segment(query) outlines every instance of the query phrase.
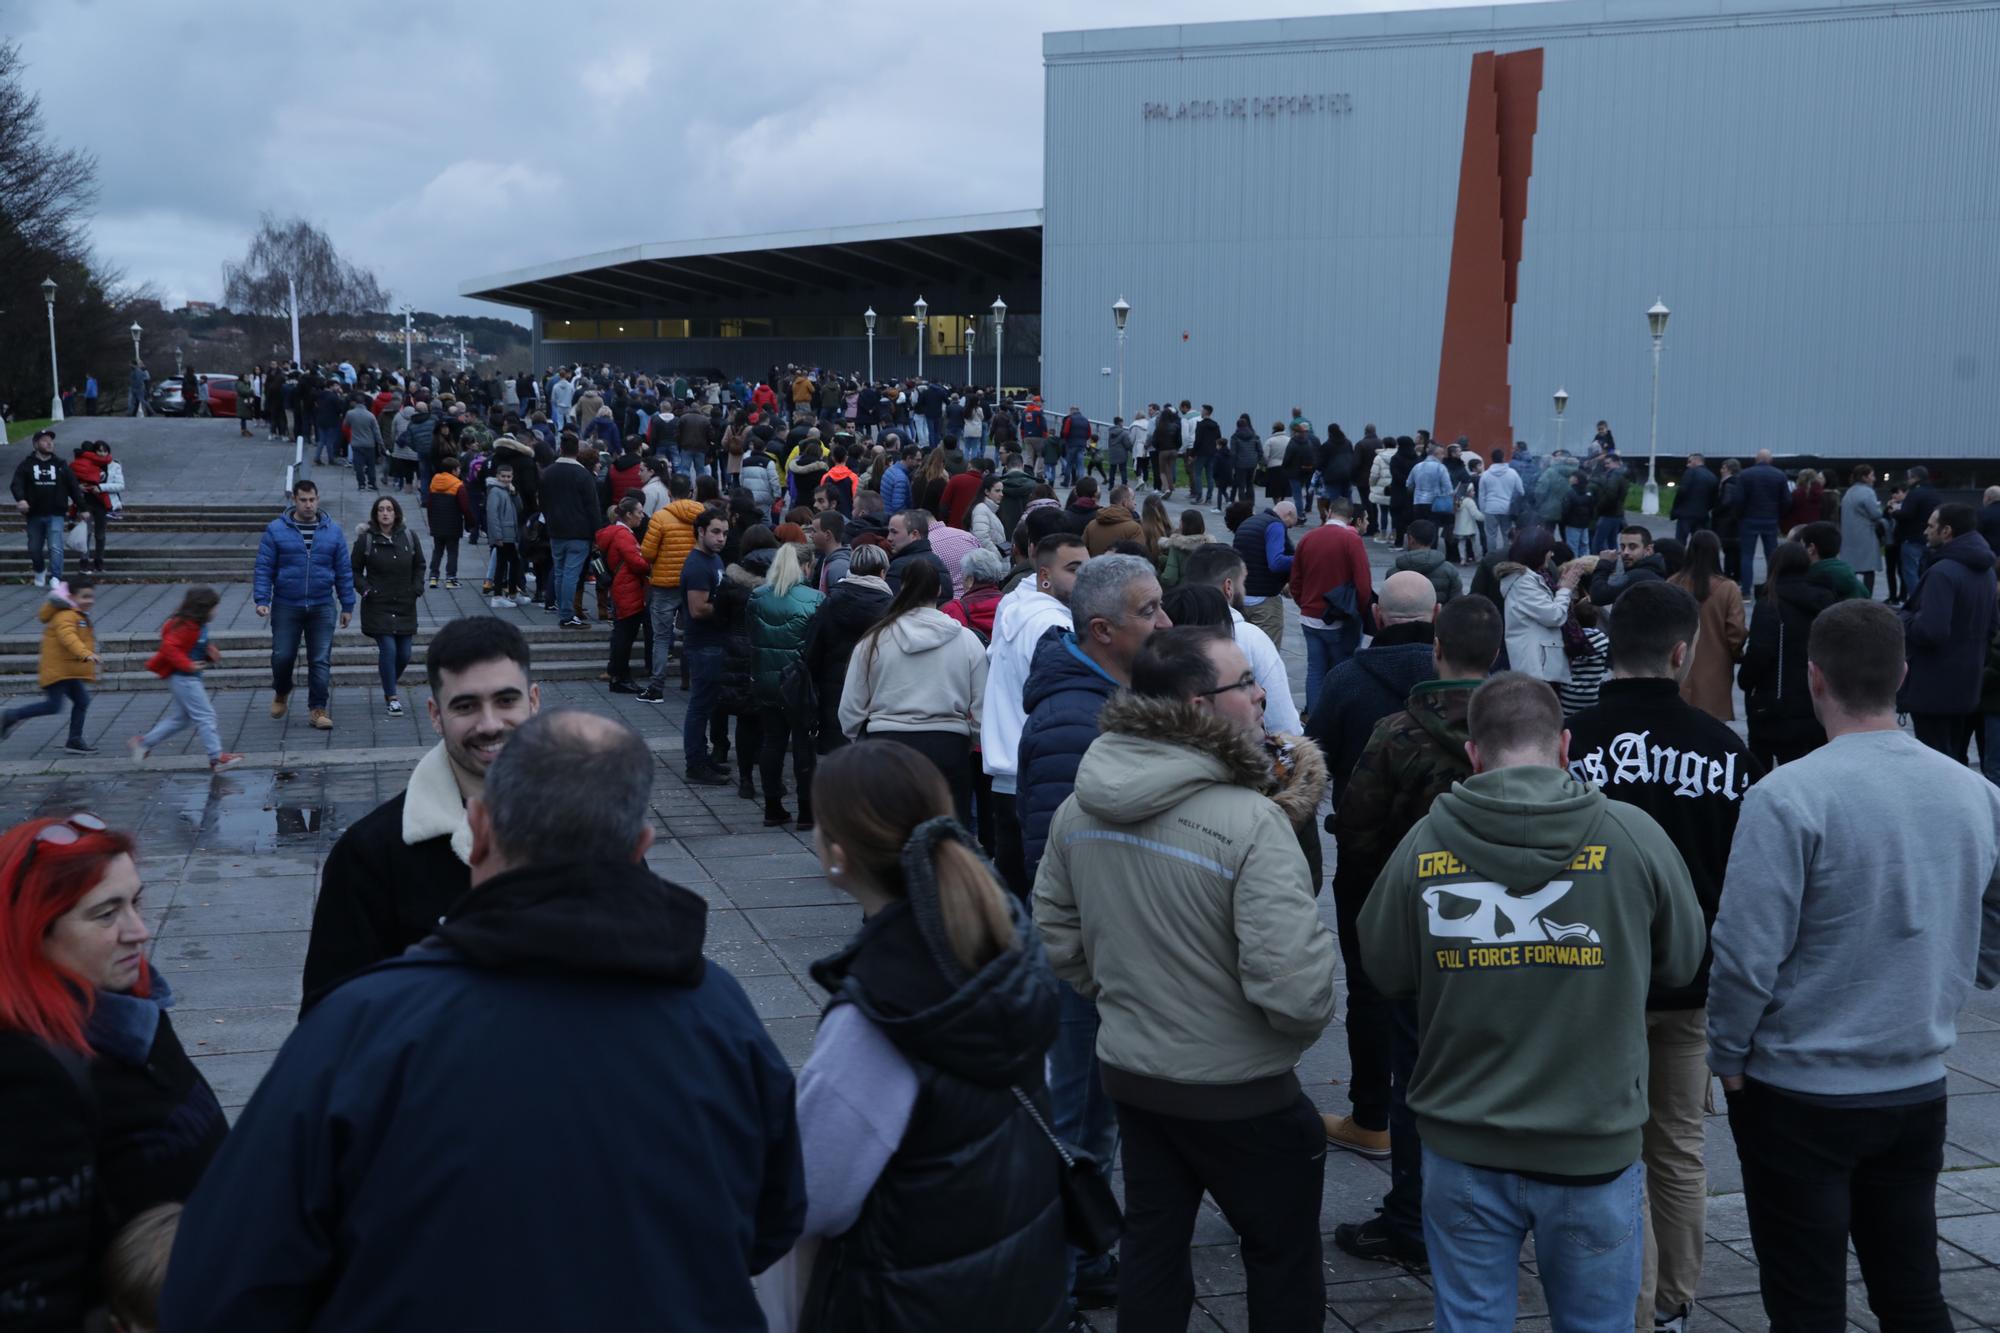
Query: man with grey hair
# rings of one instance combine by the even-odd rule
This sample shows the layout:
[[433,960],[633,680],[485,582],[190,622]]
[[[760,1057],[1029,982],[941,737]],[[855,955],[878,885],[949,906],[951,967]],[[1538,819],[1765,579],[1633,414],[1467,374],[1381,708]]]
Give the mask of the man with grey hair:
[[[1017,797],[1027,881],[1032,885],[1055,811],[1070,796],[1083,755],[1098,736],[1098,712],[1115,693],[1130,686],[1132,664],[1151,633],[1172,624],[1161,608],[1162,592],[1152,564],[1143,557],[1113,554],[1092,559],[1078,571],[1068,600],[1073,630],[1052,626],[1038,642],[1023,694],[1027,717],[1018,748]],[[1050,1089],[1056,1134],[1107,1161],[1116,1153],[1116,1115],[1098,1077],[1095,1050],[1098,1021],[1095,1004],[1066,985],[1062,989],[1062,1026],[1050,1056]],[[1080,1304],[1100,1300],[1115,1286],[1115,1271],[1106,1259],[1084,1262],[1074,1281]]]
[[[557,710],[518,727],[470,803],[472,888],[419,947],[339,986],[301,1021],[185,1210],[173,1272],[162,1298],[163,1326],[210,1329],[612,1326],[634,1317],[669,1325],[700,1308],[706,1328],[763,1327],[751,1279],[790,1249],[803,1227],[806,1203],[792,1076],[735,978],[703,956],[707,907],[700,897],[647,869],[653,759],[642,739],[618,720]],[[520,1125],[558,1126],[560,1138],[545,1145],[522,1138]],[[574,1262],[546,1264],[548,1238],[563,1237]],[[494,1163],[505,1161],[505,1188],[496,1188]]]
[[1233,533],[1233,546],[1244,560],[1246,572],[1243,596],[1246,618],[1265,631],[1275,645],[1282,646],[1285,624],[1283,600],[1293,572],[1294,548],[1289,531],[1300,524],[1296,506],[1287,499],[1241,522]]

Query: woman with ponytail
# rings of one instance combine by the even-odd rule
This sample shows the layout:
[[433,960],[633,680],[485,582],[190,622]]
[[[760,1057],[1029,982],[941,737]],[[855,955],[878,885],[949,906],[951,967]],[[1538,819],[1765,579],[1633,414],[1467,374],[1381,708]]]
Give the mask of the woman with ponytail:
[[1064,1329],[1069,1321],[1060,1158],[1036,1121],[1051,1118],[1042,1070],[1058,1024],[1057,990],[1032,922],[954,817],[951,791],[933,763],[907,746],[865,739],[821,757],[814,781],[815,847],[828,880],[862,907],[865,923],[845,949],[813,965],[812,977],[832,995],[798,1087],[798,1113],[809,1200],[804,1236],[785,1268],[760,1282],[774,1326],[824,1330],[892,1328],[1031,1333]]
[[128,1219],[159,1203],[185,1201],[223,1139],[227,1123],[213,1093],[182,1048],[166,1012],[172,997],[164,977],[150,971],[144,951],[151,933],[139,910],[141,883],[130,838],[87,813],[28,821],[0,835],[0,1197],[10,1201],[0,1212],[0,1324],[11,1330],[74,1330],[83,1326],[103,1246]]

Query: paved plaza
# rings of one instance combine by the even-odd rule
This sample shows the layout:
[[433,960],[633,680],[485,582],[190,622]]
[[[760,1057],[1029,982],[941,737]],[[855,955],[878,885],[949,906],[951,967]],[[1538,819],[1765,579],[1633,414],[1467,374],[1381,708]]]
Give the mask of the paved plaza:
[[[187,735],[136,770],[123,753],[123,738],[153,722],[165,702],[161,689],[100,693],[91,709],[89,735],[105,752],[89,759],[59,754],[60,720],[25,723],[0,749],[0,818],[10,824],[35,815],[89,809],[138,835],[155,966],[173,981],[178,1031],[233,1117],[247,1101],[293,1023],[314,895],[324,857],[347,826],[401,789],[413,764],[432,743],[420,667],[404,682],[405,717],[386,718],[373,685],[335,687],[333,732],[312,732],[299,711],[279,722],[268,718],[269,686],[218,691],[224,745],[252,756],[246,768],[211,778]],[[760,828],[760,809],[726,789],[690,788],[681,780],[680,724],[685,696],[670,686],[666,704],[648,707],[587,680],[544,683],[543,707],[579,706],[625,718],[645,736],[657,759],[653,814],[658,840],[647,859],[659,874],[703,894],[709,904],[707,955],[739,977],[781,1050],[796,1067],[808,1056],[824,996],[807,975],[810,963],[841,945],[861,921],[857,909],[820,877],[809,835]],[[1960,1040],[1950,1059],[1949,1145],[1938,1197],[1944,1290],[1962,1328],[2000,1326],[2000,995],[1978,991],[1960,1020]],[[1708,1120],[1709,1240],[1695,1329],[1764,1329],[1733,1141],[1724,1117]],[[1421,1276],[1345,1256],[1326,1242],[1330,1327],[1380,1333],[1431,1326],[1430,1290]],[[1200,1309],[1191,1327],[1234,1329],[1246,1326],[1241,1267],[1230,1228],[1210,1205],[1194,1237]],[[1370,1216],[1388,1185],[1387,1166],[1335,1151],[1327,1157],[1321,1229]],[[232,423],[134,422],[153,438],[128,451],[128,469],[164,477],[183,430],[201,458],[238,447]],[[1347,1109],[1345,1041],[1336,1022],[1298,1067],[1309,1094],[1326,1111]],[[154,629],[176,590],[143,586],[106,590],[100,633]],[[31,627],[38,594],[18,586],[0,588],[0,636]],[[1522,1270],[1521,1329],[1548,1326],[1530,1252]],[[236,500],[281,450],[260,441],[239,444],[267,455],[210,498]],[[486,609],[463,589],[455,601],[431,595],[426,620]],[[218,623],[239,630],[256,624],[237,588]],[[1295,618],[1284,648],[1296,689],[1303,680],[1303,649]],[[1858,1284],[1849,1308],[1857,1327],[1875,1329]],[[1388,566],[1387,548],[1369,544],[1380,575]],[[1116,1328],[1115,1315],[1093,1314],[1093,1328]],[[1332,925],[1331,894],[1321,894],[1321,917]],[[190,457],[184,471],[215,475]]]

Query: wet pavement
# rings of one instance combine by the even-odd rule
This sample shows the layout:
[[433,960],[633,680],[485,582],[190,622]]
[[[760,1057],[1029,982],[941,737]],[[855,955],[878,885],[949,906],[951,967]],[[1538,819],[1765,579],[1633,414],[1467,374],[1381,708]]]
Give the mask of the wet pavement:
[[[211,778],[188,732],[140,769],[124,758],[123,739],[160,715],[162,691],[98,695],[87,731],[105,752],[89,759],[59,754],[60,719],[36,720],[0,746],[0,821],[88,809],[138,836],[154,964],[174,982],[178,1032],[233,1117],[248,1099],[292,1026],[319,868],[343,829],[403,787],[410,769],[431,742],[420,670],[404,688],[405,716],[387,718],[372,687],[335,687],[335,731],[311,732],[300,715],[271,721],[268,688],[217,691],[225,746],[252,752],[250,766]],[[808,1054],[824,996],[807,975],[810,963],[841,945],[860,920],[855,907],[821,878],[809,835],[761,828],[760,809],[727,789],[689,788],[680,780],[679,731],[683,697],[670,687],[666,705],[650,708],[587,681],[545,683],[544,707],[575,706],[618,715],[637,727],[656,754],[653,869],[703,895],[710,905],[707,955],[737,975],[784,1054],[796,1067]],[[1951,1064],[1949,1145],[1938,1195],[1944,1288],[1960,1329],[2000,1325],[2000,997],[1978,992],[1966,1010]],[[188,499],[201,484],[215,500],[269,492],[273,463],[287,456],[284,446],[233,439],[233,423],[98,419],[74,438],[111,437],[145,484]],[[1764,1329],[1735,1156],[1725,1120],[1708,1121],[1709,1244],[1693,1329]],[[1428,1328],[1434,1319],[1423,1276],[1344,1256],[1326,1241],[1330,1328],[1376,1333]],[[1232,1231],[1211,1204],[1203,1207],[1192,1252],[1200,1307],[1190,1327],[1236,1329],[1248,1326],[1240,1259]],[[1328,1156],[1320,1227],[1370,1217],[1388,1184],[1386,1165],[1336,1151]],[[1338,1022],[1302,1059],[1298,1075],[1322,1110],[1345,1112],[1347,1057]],[[164,612],[159,591],[112,589],[99,620],[106,631],[152,629]],[[1530,1250],[1522,1266],[1520,1329],[1549,1326]],[[33,590],[0,587],[0,632],[32,625]],[[1296,690],[1304,671],[1295,610],[1283,649]],[[1858,1285],[1849,1300],[1855,1328],[1876,1328]],[[232,597],[225,624],[247,628],[249,610]],[[1379,579],[1392,552],[1369,543]],[[1091,1326],[1115,1329],[1115,1315],[1097,1313]],[[1321,896],[1322,917],[1332,924],[1331,896]],[[453,611],[484,610],[457,597]],[[183,450],[199,448],[199,470]]]

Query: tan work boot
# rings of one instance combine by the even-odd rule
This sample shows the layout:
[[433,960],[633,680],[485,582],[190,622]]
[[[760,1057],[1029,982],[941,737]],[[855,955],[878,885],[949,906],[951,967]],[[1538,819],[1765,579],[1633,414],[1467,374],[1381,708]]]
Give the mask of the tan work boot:
[[282,719],[288,711],[288,700],[286,696],[274,696],[270,709],[270,716],[274,719]]
[[[330,730],[333,726],[333,722],[328,711],[322,708],[317,708],[310,711],[309,722],[312,728],[320,730]],[[1386,1144],[1386,1133],[1383,1138]]]
[[1327,1144],[1373,1159],[1387,1158],[1390,1154],[1390,1134],[1385,1130],[1368,1130],[1358,1125],[1351,1115],[1338,1117],[1322,1113]]

